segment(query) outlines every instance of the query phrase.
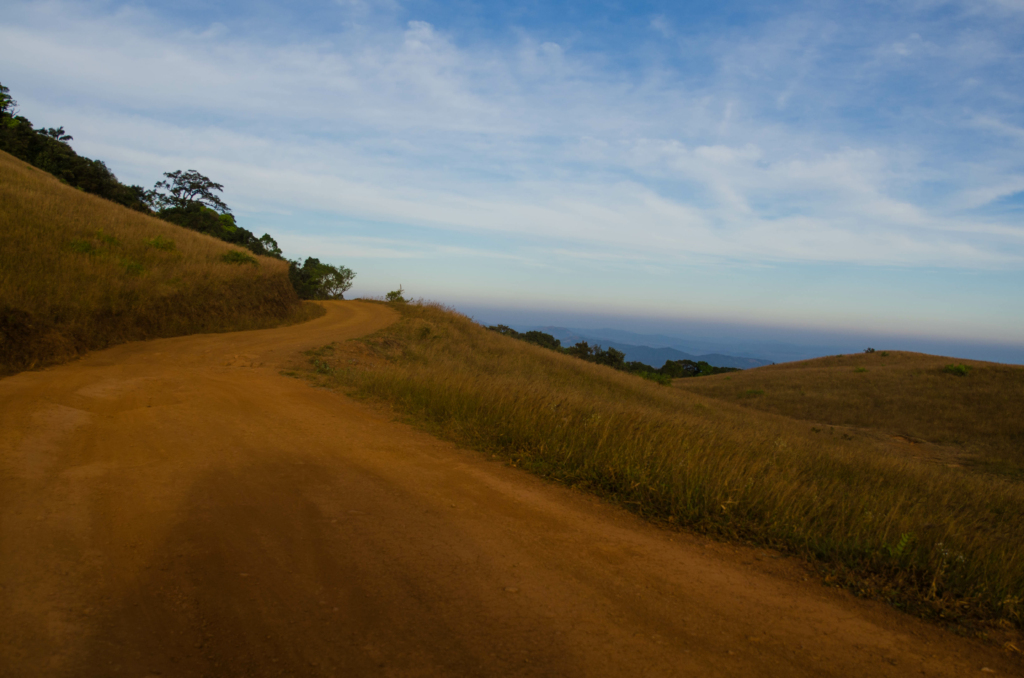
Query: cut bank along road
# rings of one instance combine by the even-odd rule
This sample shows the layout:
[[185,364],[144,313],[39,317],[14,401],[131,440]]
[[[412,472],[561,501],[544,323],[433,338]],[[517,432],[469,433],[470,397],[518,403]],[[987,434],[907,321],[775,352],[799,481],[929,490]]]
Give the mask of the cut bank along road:
[[0,676],[948,676],[1013,674],[1021,665],[994,648],[953,636],[887,609],[803,580],[799,565],[757,550],[734,548],[655,528],[612,506],[527,475],[392,421],[379,411],[279,373],[302,350],[370,333],[397,318],[386,306],[354,302],[329,303],[327,316],[303,325],[264,331],[185,337],[121,345],[67,365],[0,379]]

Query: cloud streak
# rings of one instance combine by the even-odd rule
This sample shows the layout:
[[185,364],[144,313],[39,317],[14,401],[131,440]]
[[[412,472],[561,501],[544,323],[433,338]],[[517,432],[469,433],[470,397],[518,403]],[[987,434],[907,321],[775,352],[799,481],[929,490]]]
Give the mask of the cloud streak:
[[[314,36],[273,41],[222,23],[167,30],[158,13],[128,7],[50,2],[13,5],[1,30],[3,77],[41,125],[57,121],[75,131],[78,150],[105,159],[127,179],[151,184],[164,169],[195,166],[229,186],[229,202],[244,211],[295,216],[309,210],[351,221],[523,238],[567,251],[574,246],[598,256],[653,261],[833,262],[866,265],[1014,268],[1024,263],[1024,229],[1016,213],[996,210],[997,202],[1024,191],[1019,146],[1024,125],[998,59],[1021,56],[1019,45],[995,35],[955,31],[926,13],[868,37],[856,19],[844,25],[834,17],[796,13],[732,38],[679,34],[678,23],[661,14],[647,20],[652,38],[685,49],[704,49],[714,65],[697,77],[670,59],[637,67],[618,66],[613,55],[582,51],[520,31],[509,44],[476,44],[421,20],[367,20],[376,10],[368,3],[345,3],[349,19]],[[907,94],[899,88],[910,77],[918,90],[950,67],[949,92]],[[1015,4],[991,3],[990,11],[1013,14]]]

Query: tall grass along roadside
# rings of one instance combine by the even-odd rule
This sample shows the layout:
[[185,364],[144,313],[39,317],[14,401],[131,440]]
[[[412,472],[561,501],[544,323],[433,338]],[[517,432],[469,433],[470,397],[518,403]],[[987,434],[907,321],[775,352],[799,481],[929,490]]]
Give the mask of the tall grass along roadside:
[[322,309],[303,307],[288,280],[288,263],[262,256],[245,266],[222,261],[224,255],[238,250],[231,245],[159,220],[61,184],[56,178],[0,151],[0,375],[65,360],[87,351],[135,339],[268,327],[314,315]]
[[437,435],[510,460],[515,465],[613,499],[643,515],[705,532],[771,546],[805,557],[827,571],[828,579],[921,615],[968,624],[982,622],[1020,626],[1024,583],[1024,548],[1019,527],[1024,516],[1024,489],[1020,484],[885,453],[867,440],[818,437],[807,423],[689,394],[498,335],[441,306],[421,304],[400,305],[403,320],[368,338],[322,348],[310,355],[311,379],[384,402]]

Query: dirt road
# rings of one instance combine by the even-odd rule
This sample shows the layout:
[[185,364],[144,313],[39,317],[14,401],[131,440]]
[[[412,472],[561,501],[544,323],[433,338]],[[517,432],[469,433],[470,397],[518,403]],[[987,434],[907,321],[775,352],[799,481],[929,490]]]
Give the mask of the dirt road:
[[327,316],[304,325],[268,331],[188,337],[124,345],[64,366],[0,379],[0,676],[930,676],[1013,675],[1022,665],[1004,653],[805,580],[800,565],[754,549],[738,549],[655,528],[620,510],[419,433],[366,406],[278,373],[301,350],[368,333],[393,321],[393,313],[378,304],[330,303]]

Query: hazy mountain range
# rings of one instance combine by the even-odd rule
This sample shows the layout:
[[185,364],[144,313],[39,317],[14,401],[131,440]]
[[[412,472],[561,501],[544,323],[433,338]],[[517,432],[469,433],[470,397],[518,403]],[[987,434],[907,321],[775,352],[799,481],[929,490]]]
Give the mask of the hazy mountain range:
[[719,353],[699,353],[692,351],[685,351],[680,339],[661,335],[644,335],[610,329],[587,330],[583,329],[547,326],[527,328],[550,334],[560,341],[563,346],[570,346],[584,340],[591,344],[598,344],[604,348],[614,348],[624,353],[627,361],[639,361],[660,369],[669,360],[705,361],[713,366],[722,367],[733,367],[745,369],[770,364],[772,361],[752,357],[728,355]]

